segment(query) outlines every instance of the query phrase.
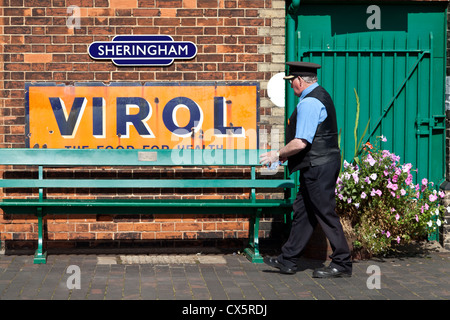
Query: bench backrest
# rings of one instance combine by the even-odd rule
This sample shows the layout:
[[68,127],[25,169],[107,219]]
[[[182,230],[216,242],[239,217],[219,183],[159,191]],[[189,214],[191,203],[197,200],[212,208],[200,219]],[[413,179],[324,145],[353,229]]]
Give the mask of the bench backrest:
[[[39,193],[42,198],[42,188],[148,188],[251,188],[250,197],[255,199],[255,188],[295,188],[295,182],[289,179],[271,176],[276,172],[266,171],[267,178],[257,179],[256,168],[261,166],[259,156],[268,150],[223,150],[219,149],[203,150],[180,149],[166,150],[132,150],[72,149],[0,149],[0,165],[13,165],[38,166],[38,179],[0,179],[0,187],[7,188],[40,188]],[[120,179],[119,183],[114,179],[54,179],[44,178],[43,167],[69,167],[71,166],[181,166],[242,166],[251,168],[250,179],[210,179],[206,178],[192,179]]]
[[130,149],[30,149],[27,148],[19,149],[0,148],[0,165],[31,165],[54,166],[260,166],[259,161],[259,156],[268,150],[247,150],[225,149],[206,149],[202,150],[182,149],[158,150]]

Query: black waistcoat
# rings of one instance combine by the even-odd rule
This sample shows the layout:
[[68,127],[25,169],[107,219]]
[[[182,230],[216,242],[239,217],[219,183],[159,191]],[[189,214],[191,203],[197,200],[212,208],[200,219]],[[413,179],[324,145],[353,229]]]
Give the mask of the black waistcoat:
[[[317,99],[325,106],[327,113],[326,119],[318,125],[312,144],[308,143],[307,147],[298,153],[288,158],[288,169],[291,174],[296,171],[307,167],[321,165],[335,160],[339,161],[340,157],[340,151],[338,143],[338,135],[336,115],[334,104],[330,96],[326,90],[320,86],[318,86],[304,97],[312,97]],[[295,138],[297,119],[297,107],[290,117],[286,131],[286,143],[288,143]]]

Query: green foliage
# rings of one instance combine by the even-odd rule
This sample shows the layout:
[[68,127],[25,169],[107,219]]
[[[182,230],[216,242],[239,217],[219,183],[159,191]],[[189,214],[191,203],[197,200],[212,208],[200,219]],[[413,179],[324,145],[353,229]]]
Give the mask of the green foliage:
[[[341,218],[351,226],[355,246],[361,247],[373,254],[384,254],[393,249],[393,245],[423,239],[430,231],[435,230],[441,225],[446,208],[439,203],[444,193],[435,189],[434,184],[426,179],[417,184],[413,183],[412,167],[410,163],[400,164],[400,157],[387,150],[378,149],[378,140],[374,147],[369,142],[364,145],[358,161],[353,164],[344,161],[343,169],[337,181],[336,190],[337,211]],[[379,139],[381,143],[387,140],[382,135]]]

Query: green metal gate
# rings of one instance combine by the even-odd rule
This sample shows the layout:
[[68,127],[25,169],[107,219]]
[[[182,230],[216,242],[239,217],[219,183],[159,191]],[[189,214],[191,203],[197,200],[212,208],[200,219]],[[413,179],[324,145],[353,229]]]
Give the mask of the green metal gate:
[[[445,177],[445,116],[444,112],[446,48],[446,4],[405,2],[401,5],[392,5],[382,2],[375,6],[368,4],[310,4],[301,2],[296,13],[287,15],[287,60],[300,60],[322,64],[318,75],[320,84],[330,92],[336,105],[339,129],[342,129],[341,144],[345,160],[352,161],[355,147],[354,130],[357,104],[355,94],[355,89],[360,99],[360,107],[358,137],[362,136],[366,123],[370,120],[369,128],[364,140],[373,142],[377,136],[384,135],[388,140],[381,146],[399,155],[403,163],[412,163],[418,170],[416,181],[425,177],[439,185]],[[287,90],[287,115],[291,114],[296,103],[291,90]]]

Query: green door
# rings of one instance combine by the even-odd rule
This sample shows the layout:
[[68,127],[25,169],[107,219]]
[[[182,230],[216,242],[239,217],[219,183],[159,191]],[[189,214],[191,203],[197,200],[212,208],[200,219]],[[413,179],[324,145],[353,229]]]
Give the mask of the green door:
[[[288,16],[287,40],[288,54],[286,58],[317,63],[322,65],[318,75],[320,84],[329,91],[333,98],[336,106],[339,128],[342,129],[341,144],[345,159],[350,162],[353,158],[355,147],[354,130],[357,107],[355,89],[359,97],[360,105],[358,139],[362,134],[370,117],[369,128],[364,140],[374,142],[377,137],[384,135],[388,140],[381,146],[400,156],[402,163],[412,163],[418,170],[416,181],[425,177],[439,185],[445,177],[445,124],[444,101],[445,97],[446,31],[446,5],[430,3],[406,2],[400,5],[390,5],[384,2],[377,5],[364,4],[354,5],[346,3],[338,4],[301,4],[296,14]],[[292,113],[293,103],[287,109],[288,114]]]

